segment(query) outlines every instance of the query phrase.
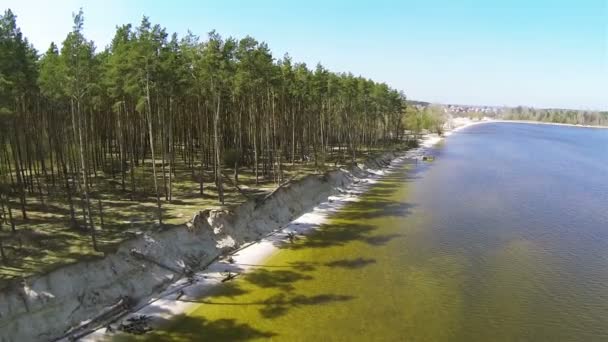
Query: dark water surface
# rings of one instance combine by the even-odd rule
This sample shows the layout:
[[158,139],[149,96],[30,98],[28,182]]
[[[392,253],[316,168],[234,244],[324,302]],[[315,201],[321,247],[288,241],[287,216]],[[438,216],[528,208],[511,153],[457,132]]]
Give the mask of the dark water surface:
[[258,339],[320,341],[608,341],[608,130],[541,125],[496,123],[473,126],[455,134],[435,150],[435,162],[403,167],[374,186],[359,202],[349,205],[318,232],[292,245],[285,246],[252,273],[217,289],[211,296],[195,301],[199,304],[187,315],[183,315],[148,340],[237,340]]

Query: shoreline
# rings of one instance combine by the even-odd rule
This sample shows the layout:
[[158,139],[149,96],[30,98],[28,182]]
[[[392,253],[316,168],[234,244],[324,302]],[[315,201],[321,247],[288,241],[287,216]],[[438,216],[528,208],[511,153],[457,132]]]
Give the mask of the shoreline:
[[[478,120],[473,120],[469,118],[462,117],[458,117],[453,119],[459,122],[464,122],[467,127],[473,124],[484,123],[510,123],[525,124],[544,125],[561,126],[581,128],[606,129],[608,129],[608,126],[588,125],[575,124],[561,123],[548,122],[525,120],[518,120],[498,119],[494,119],[486,117],[482,119]],[[472,124],[467,124],[466,122],[470,122]]]
[[[311,174],[277,188],[262,200],[248,200],[233,210],[207,209],[200,210],[183,226],[168,230],[144,232],[122,243],[117,250],[101,259],[81,262],[65,266],[49,273],[35,276],[0,293],[0,330],[5,331],[0,341],[54,341],[85,337],[111,323],[119,322],[132,315],[151,311],[155,307],[163,309],[164,301],[174,296],[183,288],[201,283],[212,284],[215,276],[215,284],[220,282],[226,264],[217,261],[238,249],[239,254],[256,261],[272,252],[268,246],[286,236],[286,229],[302,220],[313,217],[306,227],[322,224],[321,217],[314,219],[315,215],[325,210],[328,215],[339,209],[339,204],[354,198],[367,189],[367,185],[386,172],[386,167],[397,162],[423,158],[425,151],[443,138],[433,134],[418,135],[419,147],[405,151],[387,151],[368,158],[362,163],[329,171],[322,174]],[[168,316],[184,312],[188,308],[177,306]],[[194,284],[188,282],[186,278],[195,279]],[[192,270],[205,270],[195,274]]]
[[[362,163],[324,173],[308,175],[302,179],[278,188],[262,201],[247,201],[233,211],[219,210],[200,210],[185,226],[166,231],[145,233],[123,243],[116,253],[108,255],[100,260],[77,263],[31,279],[20,287],[15,287],[0,295],[0,329],[8,332],[8,340],[67,340],[74,336],[88,342],[107,337],[104,328],[109,324],[115,324],[135,315],[152,316],[156,322],[187,312],[191,307],[177,297],[200,298],[212,287],[222,282],[228,272],[247,272],[250,267],[234,267],[240,264],[259,264],[278,249],[276,245],[287,242],[289,233],[305,234],[319,227],[346,204],[355,200],[381,177],[409,160],[422,159],[428,149],[458,131],[474,125],[496,122],[528,123],[504,120],[454,118],[446,125],[443,136],[432,133],[419,135],[419,147],[406,151],[385,152],[367,159]],[[232,263],[227,262],[228,255],[232,255]],[[202,270],[191,274],[189,269]]]
[[544,122],[540,121],[518,120],[506,120],[503,119],[499,120],[493,120],[493,122],[506,123],[516,123],[531,124],[548,125],[561,126],[574,127],[583,128],[604,129],[608,129],[608,126],[588,125],[574,124],[562,123]]
[[[338,211],[350,202],[358,201],[360,196],[366,192],[370,187],[385,175],[402,166],[409,160],[419,159],[432,147],[454,133],[464,128],[491,121],[474,121],[470,120],[446,131],[442,137],[436,134],[426,134],[422,136],[419,147],[405,152],[390,161],[388,165],[378,170],[368,169],[363,177],[359,177],[349,186],[341,190],[340,194],[329,196],[327,200],[317,205],[311,210],[299,216],[280,229],[268,234],[260,240],[248,243],[220,260],[216,260],[203,270],[198,272],[192,277],[196,281],[190,282],[186,279],[182,279],[172,284],[158,296],[153,297],[146,303],[118,319],[115,323],[123,321],[131,317],[142,315],[150,317],[150,325],[154,327],[180,314],[186,314],[198,304],[180,300],[183,299],[197,299],[204,298],[212,288],[222,284],[227,272],[238,275],[249,271],[279,250],[277,245],[288,243],[288,234],[306,235],[313,232],[325,223]],[[80,337],[80,341],[99,341],[113,334],[106,331],[106,326]],[[66,337],[61,341],[69,341]]]

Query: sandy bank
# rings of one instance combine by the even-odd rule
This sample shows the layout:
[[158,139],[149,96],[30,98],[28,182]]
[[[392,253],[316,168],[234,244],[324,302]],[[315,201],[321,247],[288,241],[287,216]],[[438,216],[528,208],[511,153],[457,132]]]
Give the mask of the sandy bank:
[[[262,202],[248,201],[232,211],[216,210],[204,210],[196,214],[187,227],[182,227],[160,232],[147,232],[122,244],[116,252],[100,260],[83,262],[67,266],[44,275],[35,276],[0,293],[0,341],[46,341],[64,337],[71,327],[82,325],[82,329],[73,332],[78,335],[98,326],[81,321],[97,316],[126,296],[137,306],[151,311],[156,307],[165,307],[164,299],[168,293],[185,285],[187,271],[200,269],[216,260],[220,256],[243,247],[249,242],[262,240],[252,248],[239,252],[251,261],[268,254],[271,241],[262,241],[268,234],[277,230],[334,196],[345,192],[348,187],[373,174],[373,170],[381,169],[398,155],[394,153],[387,153],[349,170],[341,169],[321,175],[311,175],[283,187]],[[192,275],[194,291],[213,283],[212,277],[217,277],[217,264],[213,264],[206,272]],[[334,210],[330,206],[316,210]],[[181,308],[176,304],[175,312]],[[309,220],[305,217],[299,220]]]
[[[149,301],[142,307],[125,318],[141,315],[145,315],[151,318],[152,326],[157,322],[162,322],[176,315],[186,313],[195,306],[189,299],[199,299],[205,296],[209,289],[220,284],[228,273],[239,274],[249,271],[256,265],[262,264],[266,258],[276,251],[281,244],[288,243],[290,234],[305,235],[318,228],[345,205],[350,202],[359,200],[359,196],[380,178],[398,168],[409,160],[421,158],[429,148],[444,138],[434,134],[428,134],[423,137],[419,148],[407,152],[398,156],[394,155],[389,159],[384,158],[349,170],[339,170],[346,174],[350,174],[350,182],[345,183],[324,201],[315,206],[309,211],[290,222],[282,228],[267,235],[261,239],[245,245],[222,260],[215,261],[206,269],[194,275],[194,282],[184,279],[173,284],[162,293]],[[83,341],[98,341],[109,334],[104,327],[83,338]],[[480,122],[467,122],[460,124],[449,132],[446,136],[458,130]]]
[[[337,170],[321,175],[311,175],[284,187],[262,202],[248,201],[232,212],[221,210],[204,210],[194,215],[188,226],[160,232],[148,232],[122,244],[116,253],[107,256],[102,260],[83,262],[62,268],[48,274],[30,278],[7,291],[0,293],[0,341],[45,341],[65,337],[70,328],[79,326],[83,328],[70,331],[78,336],[94,331],[84,340],[95,340],[104,335],[106,320],[94,325],[83,321],[97,316],[125,295],[134,300],[136,314],[144,314],[159,318],[166,318],[187,311],[189,306],[182,301],[176,300],[177,296],[200,297],[211,287],[221,282],[225,271],[237,271],[232,265],[218,257],[230,254],[241,267],[238,272],[247,271],[242,264],[258,264],[275,251],[277,244],[284,243],[289,233],[305,234],[318,227],[330,216],[348,202],[353,201],[381,176],[410,159],[422,157],[427,149],[444,138],[434,134],[428,134],[423,137],[420,148],[402,154],[388,153],[351,168]],[[490,120],[473,121],[467,118],[452,119],[447,136],[465,127],[491,122],[517,122]],[[185,270],[199,270],[203,271],[184,276]]]
[[[76,336],[86,336],[84,340],[95,340],[103,336],[108,319],[91,322],[87,320],[97,317],[122,298],[132,298],[136,313],[165,318],[187,311],[189,305],[175,299],[179,295],[200,297],[211,287],[222,281],[224,271],[231,270],[230,263],[220,260],[221,256],[232,254],[237,264],[257,264],[276,250],[276,245],[285,241],[288,233],[305,234],[323,223],[333,213],[349,202],[354,200],[381,176],[410,159],[422,157],[426,150],[443,138],[436,135],[426,135],[421,142],[421,147],[402,154],[387,153],[351,168],[332,171],[322,175],[311,175],[283,187],[262,202],[248,201],[232,211],[218,210],[204,210],[196,214],[187,226],[160,232],[147,232],[122,244],[116,252],[100,260],[83,262],[64,267],[47,274],[30,278],[0,294],[0,341],[45,341]],[[460,124],[459,129],[475,123]],[[186,271],[203,269],[201,272],[194,273]]]

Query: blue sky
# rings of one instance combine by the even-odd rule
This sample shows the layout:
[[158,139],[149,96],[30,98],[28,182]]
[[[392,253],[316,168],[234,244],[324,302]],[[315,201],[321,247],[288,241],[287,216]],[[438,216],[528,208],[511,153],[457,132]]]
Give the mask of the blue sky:
[[381,81],[403,91],[412,99],[446,103],[502,105],[520,105],[588,109],[608,109],[608,0],[563,0],[411,1],[354,1],[220,0],[210,1],[178,0],[168,1],[70,0],[62,1],[2,0],[2,7],[11,8],[18,16],[18,25],[38,50],[45,51],[51,41],[61,42],[71,27],[71,13],[82,6],[85,12],[85,34],[101,49],[110,42],[116,25],[130,22],[138,24],[144,14],[169,30],[183,35],[188,29],[201,36],[214,29],[224,36],[243,37],[247,35],[268,43],[277,58],[288,52],[295,60],[305,62],[312,68],[318,61],[333,71],[347,71]]

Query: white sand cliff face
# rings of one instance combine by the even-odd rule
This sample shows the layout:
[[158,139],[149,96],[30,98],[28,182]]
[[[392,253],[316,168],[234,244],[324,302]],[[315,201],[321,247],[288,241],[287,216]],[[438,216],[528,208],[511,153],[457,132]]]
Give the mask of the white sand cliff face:
[[[347,170],[341,169],[321,175],[312,175],[281,188],[262,203],[251,201],[242,204],[233,212],[218,210],[205,210],[196,214],[187,226],[156,233],[150,232],[122,244],[117,252],[97,261],[83,262],[61,268],[50,273],[30,278],[25,283],[0,293],[0,341],[45,341],[65,338],[69,329],[87,322],[118,301],[121,296],[127,296],[137,301],[136,313],[164,318],[186,311],[189,305],[175,299],[179,295],[201,297],[209,287],[221,282],[221,272],[232,269],[230,263],[217,260],[219,256],[232,253],[236,264],[256,264],[275,251],[277,244],[285,240],[289,232],[306,233],[318,227],[334,212],[366,190],[377,178],[410,159],[419,158],[442,137],[426,134],[419,148],[400,155],[388,153]],[[190,277],[191,281],[181,276],[185,267],[199,268],[205,265],[209,266]],[[105,333],[105,329],[97,329],[82,340],[97,340]],[[71,330],[78,335],[84,335],[100,327],[93,325],[79,330]],[[458,126],[462,128],[473,123],[468,122]]]
[[[69,328],[96,316],[108,306],[116,303],[121,296],[127,296],[144,305],[181,284],[178,279],[186,264],[195,269],[205,265],[225,253],[241,247],[248,242],[255,241],[282,227],[347,188],[360,178],[370,175],[365,169],[379,169],[397,156],[393,153],[388,153],[361,166],[348,170],[336,170],[323,175],[311,175],[280,189],[262,203],[251,201],[242,204],[233,212],[220,210],[202,211],[194,216],[189,227],[183,227],[155,233],[150,232],[121,244],[117,252],[97,261],[83,262],[61,268],[45,275],[29,278],[26,282],[0,294],[0,341],[47,341],[62,337]],[[241,253],[255,257],[267,254],[268,242],[253,245],[258,247]]]

